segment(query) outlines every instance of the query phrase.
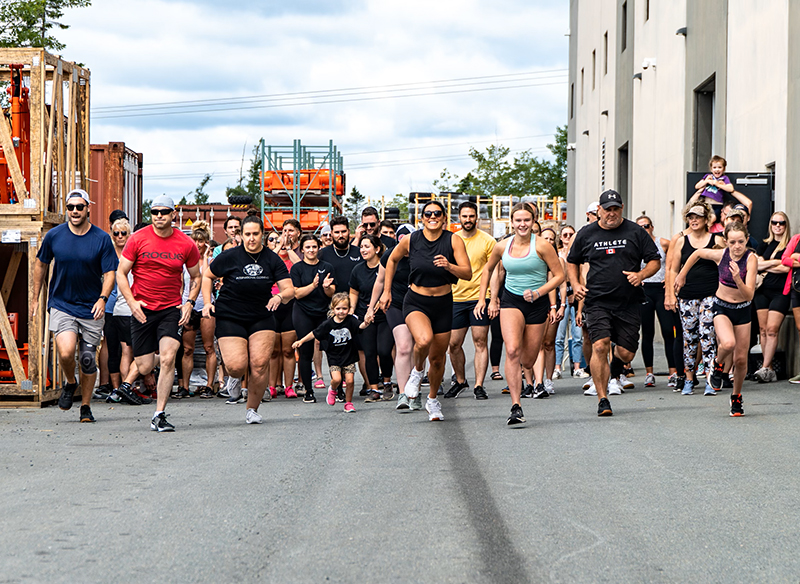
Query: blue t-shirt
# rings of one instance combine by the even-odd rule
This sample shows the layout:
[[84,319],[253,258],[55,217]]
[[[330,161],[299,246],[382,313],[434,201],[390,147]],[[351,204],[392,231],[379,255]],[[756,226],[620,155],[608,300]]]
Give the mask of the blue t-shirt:
[[48,308],[54,308],[77,318],[92,319],[92,308],[102,293],[103,273],[117,270],[118,260],[110,236],[97,227],[92,225],[87,233],[81,236],[75,235],[69,228],[69,224],[65,223],[52,228],[45,236],[37,256],[38,260],[48,265],[55,258],[52,280],[50,284]]

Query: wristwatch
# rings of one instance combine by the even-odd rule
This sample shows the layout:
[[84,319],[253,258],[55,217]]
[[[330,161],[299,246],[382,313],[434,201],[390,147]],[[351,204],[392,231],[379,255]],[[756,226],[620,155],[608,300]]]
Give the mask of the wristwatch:
[[194,307],[196,305],[196,301],[191,299],[187,299],[187,302],[191,304]]
[[104,295],[101,295],[99,298],[103,300],[103,301],[107,303],[108,301],[108,297]]

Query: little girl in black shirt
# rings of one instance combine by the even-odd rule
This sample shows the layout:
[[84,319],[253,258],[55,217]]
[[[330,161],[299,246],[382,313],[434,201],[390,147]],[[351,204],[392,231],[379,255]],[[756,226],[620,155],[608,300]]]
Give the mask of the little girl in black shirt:
[[327,355],[331,380],[326,400],[329,406],[335,405],[337,391],[342,382],[342,373],[345,377],[345,400],[344,411],[348,413],[355,411],[352,401],[354,389],[354,376],[357,362],[359,358],[358,351],[357,333],[359,328],[363,329],[368,325],[364,323],[359,324],[358,319],[348,313],[350,309],[350,299],[348,293],[336,293],[332,298],[328,314],[329,318],[308,334],[294,343],[293,348],[297,349],[306,342],[310,341],[315,338],[321,341],[327,341],[320,343]]

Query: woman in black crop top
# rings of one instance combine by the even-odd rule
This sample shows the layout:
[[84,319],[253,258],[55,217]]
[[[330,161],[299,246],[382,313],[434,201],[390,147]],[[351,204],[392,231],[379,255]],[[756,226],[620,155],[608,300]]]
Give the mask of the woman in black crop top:
[[716,341],[713,316],[713,299],[717,284],[717,266],[713,261],[701,260],[687,273],[686,282],[676,297],[674,285],[678,273],[695,250],[703,248],[710,249],[722,244],[721,238],[709,232],[712,213],[707,203],[693,203],[684,210],[684,216],[689,228],[674,237],[669,247],[667,278],[664,303],[667,310],[678,310],[681,330],[676,330],[674,353],[679,374],[674,391],[680,391],[685,395],[691,395],[696,384],[695,368],[699,345],[706,370],[710,372],[716,350]]
[[742,223],[737,221],[727,225],[724,232],[726,247],[722,249],[699,249],[692,253],[676,279],[675,286],[679,290],[686,280],[686,275],[697,260],[710,260],[718,266],[718,285],[714,299],[714,323],[718,344],[718,352],[709,371],[706,393],[720,391],[726,362],[730,363],[732,357],[734,376],[730,416],[743,416],[741,389],[747,370],[752,313],[751,304],[754,296],[758,264],[756,253],[747,248],[749,235]]
[[426,407],[431,421],[442,420],[441,406],[436,397],[444,370],[445,355],[449,344],[452,324],[452,298],[451,285],[459,279],[469,279],[473,275],[463,240],[444,228],[447,218],[444,206],[438,201],[429,201],[422,209],[422,229],[403,239],[394,249],[387,262],[384,283],[384,290],[380,303],[381,309],[386,310],[390,307],[392,299],[391,288],[399,260],[408,255],[410,267],[410,287],[404,300],[404,317],[415,342],[414,355],[414,366],[403,392],[412,400],[418,395],[426,358],[430,361],[429,377],[430,389]]

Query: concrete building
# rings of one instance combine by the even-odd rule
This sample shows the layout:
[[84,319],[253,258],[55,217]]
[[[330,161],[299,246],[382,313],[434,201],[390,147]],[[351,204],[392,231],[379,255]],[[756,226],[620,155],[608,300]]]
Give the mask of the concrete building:
[[568,194],[570,218],[582,225],[584,208],[606,188],[616,188],[626,201],[626,215],[631,219],[646,211],[653,219],[659,234],[665,237],[682,227],[680,212],[687,197],[687,171],[706,171],[712,153],[727,158],[729,173],[764,174],[771,187],[768,200],[759,200],[759,205],[787,211],[796,229],[800,228],[800,197],[794,196],[800,182],[800,36],[789,31],[800,31],[800,2],[785,0],[614,0],[570,0],[570,68],[568,124]]

